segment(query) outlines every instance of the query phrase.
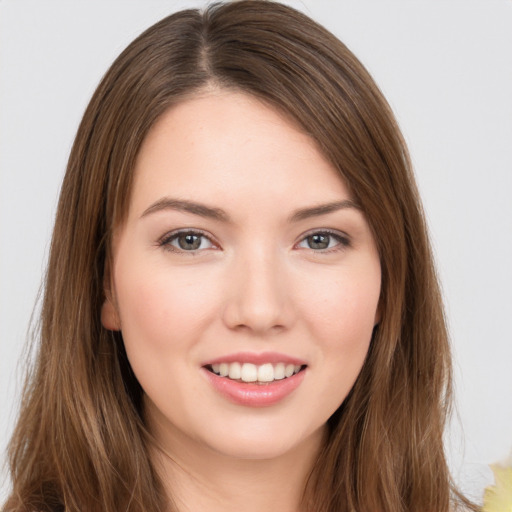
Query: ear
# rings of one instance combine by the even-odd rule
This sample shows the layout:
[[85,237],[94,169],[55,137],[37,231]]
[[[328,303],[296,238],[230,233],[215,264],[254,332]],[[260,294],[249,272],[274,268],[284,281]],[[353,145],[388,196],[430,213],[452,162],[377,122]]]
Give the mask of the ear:
[[105,267],[105,271],[103,281],[103,285],[105,296],[101,309],[101,323],[105,329],[113,331],[120,331],[121,327],[115,296],[112,292],[113,286],[110,270],[111,266],[107,260]]
[[104,328],[114,331],[118,331],[121,329],[120,324],[119,316],[116,308],[113,302],[108,295],[105,299],[101,309],[101,322]]

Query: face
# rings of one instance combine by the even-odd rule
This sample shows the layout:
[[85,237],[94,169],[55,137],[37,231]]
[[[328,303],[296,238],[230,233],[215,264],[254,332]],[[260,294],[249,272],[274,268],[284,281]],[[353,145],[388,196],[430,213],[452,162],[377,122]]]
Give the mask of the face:
[[144,391],[147,421],[164,447],[191,446],[238,458],[272,458],[300,448],[320,437],[327,420],[345,399],[362,367],[376,321],[381,279],[379,259],[369,226],[337,172],[320,153],[313,141],[284,116],[247,94],[219,91],[201,94],[169,109],[151,129],[138,156],[128,217],[115,235],[110,289],[101,314],[106,328],[121,330],[130,364]]

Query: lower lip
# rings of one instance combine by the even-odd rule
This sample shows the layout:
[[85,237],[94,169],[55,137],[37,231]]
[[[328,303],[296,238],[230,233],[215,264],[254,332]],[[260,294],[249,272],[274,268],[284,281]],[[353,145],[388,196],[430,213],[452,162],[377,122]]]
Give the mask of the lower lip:
[[303,381],[305,374],[305,369],[292,376],[281,380],[275,380],[267,384],[262,384],[246,383],[233,380],[226,377],[221,377],[202,367],[203,371],[215,390],[232,402],[241,405],[251,407],[264,407],[276,404],[291,394]]

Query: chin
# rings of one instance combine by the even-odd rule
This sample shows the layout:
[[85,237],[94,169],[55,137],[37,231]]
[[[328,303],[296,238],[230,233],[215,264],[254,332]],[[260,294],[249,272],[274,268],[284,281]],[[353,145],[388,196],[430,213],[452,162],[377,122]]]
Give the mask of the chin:
[[278,428],[273,428],[268,425],[261,425],[253,424],[239,430],[232,429],[227,437],[224,430],[222,436],[208,439],[207,443],[212,450],[227,457],[246,460],[268,460],[291,456],[297,451],[303,453],[303,450],[317,452],[321,446],[326,425],[321,426],[311,432],[292,432],[289,426]]

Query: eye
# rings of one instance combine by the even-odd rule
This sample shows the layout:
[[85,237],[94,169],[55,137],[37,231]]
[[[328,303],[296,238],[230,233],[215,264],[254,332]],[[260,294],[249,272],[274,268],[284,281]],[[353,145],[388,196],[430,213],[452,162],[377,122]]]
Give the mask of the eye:
[[203,233],[199,231],[189,230],[183,231],[173,232],[166,235],[159,241],[159,245],[165,249],[174,252],[186,252],[193,253],[201,250],[214,248],[215,247],[212,241]]
[[350,241],[348,237],[340,233],[329,231],[319,231],[308,234],[297,246],[301,248],[311,249],[317,252],[331,252],[343,249],[350,246]]

